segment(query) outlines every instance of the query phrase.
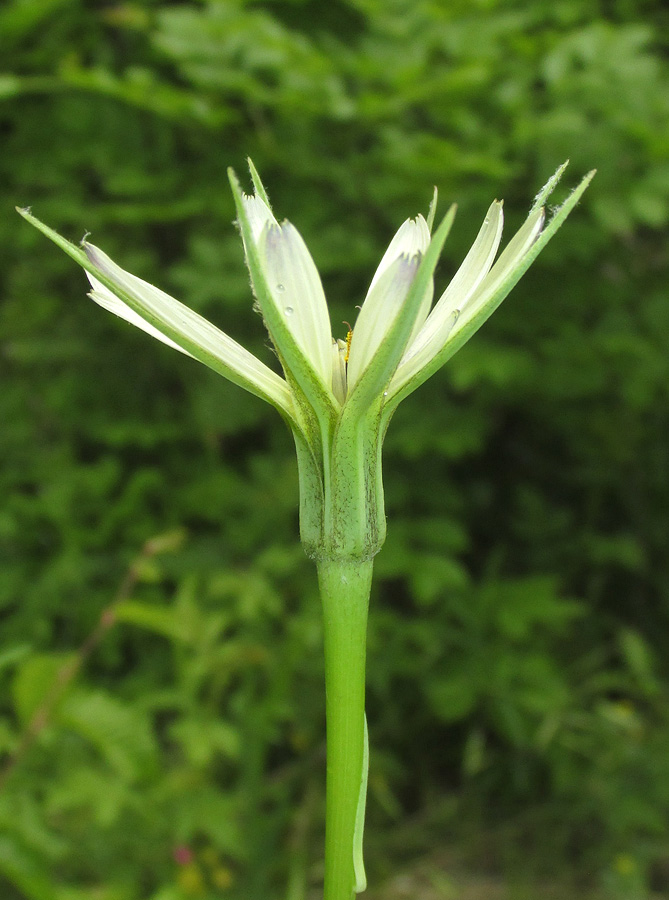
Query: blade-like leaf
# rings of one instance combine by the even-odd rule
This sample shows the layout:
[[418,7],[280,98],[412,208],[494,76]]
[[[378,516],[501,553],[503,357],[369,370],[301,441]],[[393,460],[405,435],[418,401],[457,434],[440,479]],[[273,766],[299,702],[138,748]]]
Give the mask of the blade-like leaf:
[[363,840],[367,793],[369,764],[369,742],[367,721],[365,715],[364,722],[364,739],[363,758],[360,789],[356,814],[353,849],[355,884],[354,889],[356,893],[364,892],[367,886],[367,882],[364,864],[363,847]]

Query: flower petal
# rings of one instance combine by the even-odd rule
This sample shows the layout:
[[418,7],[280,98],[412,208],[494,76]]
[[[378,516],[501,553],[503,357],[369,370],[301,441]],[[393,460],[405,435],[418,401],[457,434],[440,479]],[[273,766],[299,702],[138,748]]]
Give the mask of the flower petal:
[[87,276],[93,288],[87,295],[101,307],[139,328],[158,340],[175,349],[193,358],[189,352],[167,337],[117,297],[98,280],[94,276],[87,272]]
[[537,204],[537,199],[543,202],[554,188],[565,168],[563,164],[538,196],[525,223],[510,242],[453,325],[444,346],[420,369],[407,379],[391,381],[384,413],[385,422],[389,419],[399,402],[419,386],[459,350],[497,308],[536,258],[545,245],[554,235],[577,204],[595,174],[595,170],[588,173],[558,209],[542,231],[543,211]]
[[352,390],[391,328],[406,299],[420,262],[420,254],[410,255],[402,255],[394,260],[391,266],[387,267],[368,295],[358,317],[351,342],[347,369],[348,391]]
[[[82,250],[33,216],[29,209],[16,209],[23,217],[69,255],[97,280],[93,293],[99,294],[94,299],[122,318],[132,322],[152,334],[157,330],[161,340],[192,356],[230,380],[272,404],[290,420],[292,427],[302,431],[302,427],[297,418],[290,390],[286,382],[243,347],[208,321],[170,296],[122,269],[100,250],[88,244]],[[126,310],[134,312],[144,324],[137,322]],[[105,289],[104,293],[99,290],[99,284]]]
[[286,382],[243,347],[207,320],[161,290],[124,270],[97,247],[86,243],[83,249],[95,273],[87,272],[93,288],[93,299],[117,315],[136,325],[166,343],[199,360],[252,392],[291,413],[292,402]]
[[391,241],[378,266],[368,291],[368,296],[381,276],[396,259],[403,254],[410,257],[419,252],[424,253],[430,241],[430,230],[424,217],[420,214],[414,219],[407,219],[400,227]]
[[418,333],[413,337],[393,378],[393,384],[399,385],[406,381],[421,368],[441,349],[452,330],[459,313],[469,300],[490,270],[501,239],[503,224],[502,202],[494,201],[491,205],[475,241],[460,267]]
[[[349,390],[353,387],[371,359],[392,325],[407,294],[410,284],[407,280],[408,274],[412,279],[418,265],[407,266],[409,260],[419,260],[430,244],[430,233],[423,215],[419,215],[416,219],[404,222],[392,240],[377,269],[355,324],[348,362],[348,378]],[[425,288],[412,329],[427,316],[432,294],[431,281]],[[402,266],[397,264],[399,259],[406,261]]]
[[[320,429],[329,429],[336,419],[340,406],[332,391],[332,363],[329,318],[318,276],[315,285],[310,271],[313,263],[301,239],[297,240],[295,231],[278,225],[265,214],[265,223],[257,241],[249,215],[248,202],[232,169],[227,170],[233,194],[255,296],[287,377],[292,392],[299,394],[297,406],[302,406],[302,400],[306,401],[318,420]],[[288,276],[276,270],[283,267],[280,253],[285,253],[301,270],[298,286],[302,291],[306,282],[308,298],[317,306],[322,303],[322,308],[300,315],[298,326],[292,325],[296,307],[293,303],[279,302],[277,298],[286,294]],[[313,326],[313,333],[319,333],[315,346],[305,346],[304,331],[312,328],[307,324],[310,316],[322,324]],[[271,272],[268,271],[267,243],[270,233],[275,233],[269,247]],[[294,302],[304,306],[305,298],[297,295]],[[291,293],[294,294],[296,285],[291,281]],[[284,291],[277,290],[277,285],[283,285]],[[287,305],[293,310],[286,316]]]
[[506,247],[495,264],[462,310],[454,332],[465,326],[499,289],[519,265],[539,236],[543,227],[545,216],[544,208],[537,208],[532,211],[522,226]]
[[320,277],[314,262],[300,234],[291,223],[285,222],[281,225],[269,223],[265,226],[258,242],[258,249],[274,304],[279,308],[288,328],[293,335],[298,345],[324,383],[330,387],[332,379],[332,336],[328,309]]
[[243,195],[242,200],[250,225],[254,242],[258,243],[267,224],[278,224],[269,207],[261,197],[257,195]]
[[[351,371],[351,362],[356,336],[354,331],[349,359],[347,400],[341,415],[339,434],[345,440],[374,405],[377,400],[383,402],[388,384],[404,353],[424,297],[429,290],[438,259],[453,222],[456,208],[452,206],[440,224],[428,246],[424,255],[418,254],[410,258],[403,255],[384,273],[373,290],[388,294],[388,302],[384,303],[382,297],[378,304],[370,305],[368,315],[372,316],[377,306],[382,310],[394,306],[395,312],[389,322],[382,322],[382,338],[374,343],[376,349],[360,369]],[[364,361],[364,357],[361,352],[358,359]]]

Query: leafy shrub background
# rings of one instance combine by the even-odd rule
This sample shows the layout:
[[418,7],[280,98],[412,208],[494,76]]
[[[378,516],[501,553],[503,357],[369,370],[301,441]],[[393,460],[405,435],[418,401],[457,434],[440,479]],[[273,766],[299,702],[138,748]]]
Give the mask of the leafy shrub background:
[[[525,876],[578,877],[622,898],[668,888],[669,741],[667,643],[669,632],[669,312],[666,227],[669,216],[669,92],[666,8],[657,0],[483,0],[455,2],[356,0],[204,0],[196,3],[11,0],[0,8],[0,367],[0,557],[0,746],[7,768],[0,793],[0,883],[6,900],[181,900],[187,896],[301,900],[318,883],[323,805],[323,712],[320,621],[314,571],[296,543],[296,476],[289,436],[267,407],[86,302],[83,274],[14,215],[13,206],[32,204],[39,216],[75,240],[87,230],[120,264],[182,298],[271,363],[261,321],[250,313],[250,295],[224,169],[253,156],[279,212],[300,227],[322,272],[334,322],[353,317],[384,246],[403,219],[427,207],[433,184],[460,209],[437,279],[442,286],[462,258],[492,197],[504,195],[508,228],[517,227],[535,192],[563,159],[572,157],[567,182],[599,167],[585,201],[485,330],[397,412],[384,452],[389,538],[379,559],[370,628],[369,714],[374,752],[370,784],[368,862],[373,881],[454,841],[467,846],[470,862]],[[64,690],[56,688],[105,611],[104,632]],[[47,701],[54,709],[36,730],[34,715]],[[115,594],[133,564],[133,590]]]

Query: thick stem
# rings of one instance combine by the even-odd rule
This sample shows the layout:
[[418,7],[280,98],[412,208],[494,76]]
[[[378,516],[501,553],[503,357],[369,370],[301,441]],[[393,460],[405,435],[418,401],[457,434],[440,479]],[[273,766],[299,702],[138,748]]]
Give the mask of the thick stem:
[[325,870],[324,900],[352,900],[356,885],[354,864],[356,817],[363,778],[364,735],[365,661],[367,616],[373,561],[331,560],[318,560],[319,584],[323,603],[326,685],[327,753]]

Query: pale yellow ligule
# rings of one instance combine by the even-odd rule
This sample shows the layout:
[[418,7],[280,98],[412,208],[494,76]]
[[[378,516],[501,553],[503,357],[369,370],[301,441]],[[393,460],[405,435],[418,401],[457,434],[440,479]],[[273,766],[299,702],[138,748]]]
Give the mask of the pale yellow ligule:
[[216,359],[287,411],[291,410],[292,402],[286,382],[247,350],[203,317],[161,290],[124,270],[102,251],[93,245],[85,244],[84,249],[89,260],[119,289],[119,293],[126,296],[137,305],[133,308],[91,274],[87,273],[93,287],[93,299],[110,311],[167,344],[200,360],[199,350]]
[[521,262],[537,239],[543,227],[545,216],[543,208],[533,209],[525,222],[506,247],[488,274],[464,308],[462,318],[459,327],[471,318],[475,313],[500,287],[511,273]]
[[101,307],[138,328],[168,346],[180,352],[193,358],[189,352],[162,333],[133,310],[117,297],[97,279],[89,273],[86,273],[93,289],[89,292],[88,296]]
[[259,255],[274,305],[278,308],[287,326],[301,350],[328,389],[332,379],[332,338],[328,308],[317,268],[299,232],[287,221],[281,225],[269,224],[264,227],[258,242]]
[[492,265],[501,239],[503,223],[502,204],[496,200],[491,205],[475,241],[460,267],[417,334],[413,337],[392,380],[393,387],[402,385],[439,351],[450,334],[460,312],[486,276]]
[[[352,389],[392,325],[405,298],[409,286],[404,277],[410,269],[405,262],[420,259],[430,245],[430,232],[426,221],[421,214],[415,218],[405,221],[391,241],[375,273],[355,325],[348,363],[348,383]],[[412,331],[416,331],[427,317],[432,299],[432,280],[423,294]]]
[[378,266],[368,290],[367,297],[371,294],[374,287],[383,274],[399,256],[404,254],[412,256],[419,252],[424,253],[430,240],[430,230],[424,217],[420,214],[414,219],[408,219],[400,227],[391,241]]

